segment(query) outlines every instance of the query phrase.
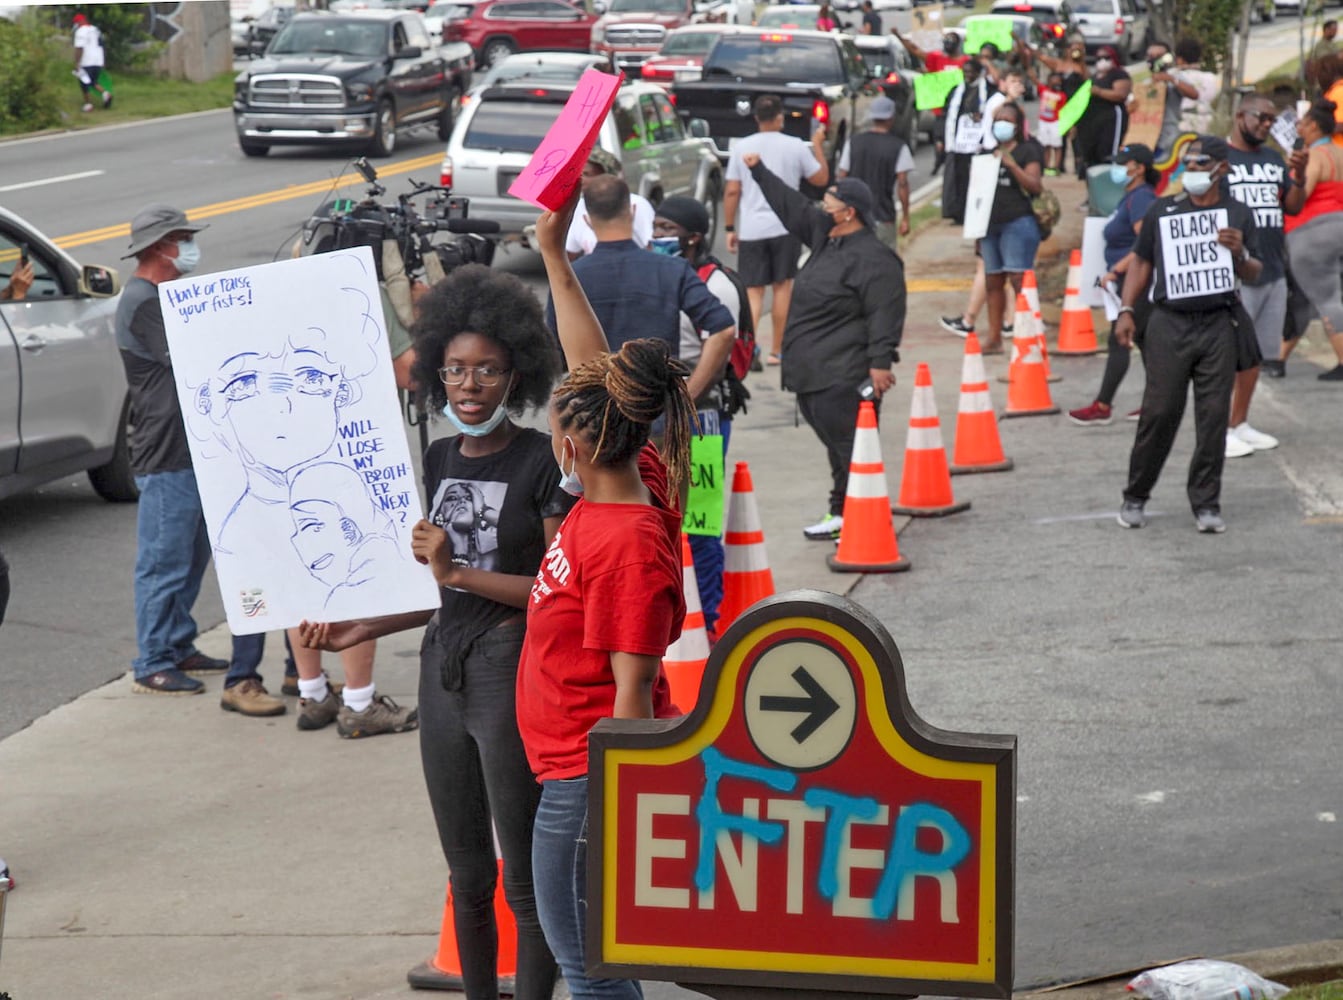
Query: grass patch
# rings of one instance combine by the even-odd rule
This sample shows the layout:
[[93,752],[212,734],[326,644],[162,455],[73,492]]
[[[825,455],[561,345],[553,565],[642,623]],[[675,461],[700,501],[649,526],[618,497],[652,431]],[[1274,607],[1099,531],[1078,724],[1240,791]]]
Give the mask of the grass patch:
[[1289,995],[1294,1000],[1343,1000],[1343,979],[1329,982],[1293,987]]
[[910,216],[910,237],[902,237],[902,241],[911,239],[917,236],[922,229],[941,218],[941,210],[940,197],[935,197],[919,207],[912,210]]
[[58,70],[63,75],[58,127],[77,129],[228,107],[232,102],[234,73],[230,71],[200,83],[162,78],[149,74],[114,74],[111,81],[114,98],[111,108],[103,110],[97,92],[92,92],[96,110],[86,113],[81,111],[82,95],[68,64],[62,64]]

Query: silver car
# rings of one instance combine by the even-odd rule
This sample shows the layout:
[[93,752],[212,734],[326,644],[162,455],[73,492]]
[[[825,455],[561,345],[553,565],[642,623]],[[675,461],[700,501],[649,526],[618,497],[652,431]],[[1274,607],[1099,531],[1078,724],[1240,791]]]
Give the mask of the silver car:
[[[486,89],[464,109],[454,128],[442,166],[440,183],[451,188],[454,195],[469,197],[471,217],[496,221],[504,234],[519,234],[538,219],[539,209],[507,194],[512,181],[520,174],[573,90],[573,85],[522,82]],[[622,159],[624,176],[632,191],[642,195],[655,205],[667,196],[688,195],[702,202],[710,215],[710,243],[716,233],[719,201],[723,188],[722,169],[707,140],[688,134],[664,90],[656,85],[635,81],[622,85],[613,108],[601,125],[597,144]]]
[[23,300],[0,300],[0,497],[6,497],[74,473],[87,471],[94,488],[105,500],[130,501],[139,495],[130,471],[128,446],[129,394],[113,330],[119,285],[115,270],[81,265],[20,217],[0,207],[0,288],[5,287],[25,254],[34,268],[34,283]]
[[1130,63],[1145,58],[1146,50],[1152,39],[1150,16],[1142,0],[1069,0],[1088,53],[1093,55],[1099,47],[1108,45],[1116,49],[1123,63]]

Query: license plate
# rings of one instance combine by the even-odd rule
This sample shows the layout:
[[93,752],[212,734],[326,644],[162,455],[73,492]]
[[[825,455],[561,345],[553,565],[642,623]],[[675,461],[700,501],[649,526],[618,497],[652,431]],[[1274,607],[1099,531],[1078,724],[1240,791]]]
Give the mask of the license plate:
[[1083,35],[1090,36],[1101,35],[1103,30],[1101,26],[1083,23],[1081,27]]

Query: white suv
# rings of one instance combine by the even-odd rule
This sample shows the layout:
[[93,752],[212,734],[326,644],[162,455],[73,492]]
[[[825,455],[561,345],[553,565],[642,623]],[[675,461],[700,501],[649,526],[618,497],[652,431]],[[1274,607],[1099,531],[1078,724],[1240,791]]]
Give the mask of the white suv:
[[[538,219],[539,209],[508,194],[508,188],[525,166],[573,90],[573,84],[526,80],[485,89],[461,113],[447,146],[439,182],[457,196],[469,197],[471,217],[499,222],[503,234],[519,234]],[[656,204],[673,195],[688,195],[703,203],[711,219],[710,241],[716,231],[719,200],[723,190],[722,169],[707,140],[689,135],[662,87],[634,80],[621,87],[614,106],[601,126],[597,144],[622,159],[624,177],[632,190]]]

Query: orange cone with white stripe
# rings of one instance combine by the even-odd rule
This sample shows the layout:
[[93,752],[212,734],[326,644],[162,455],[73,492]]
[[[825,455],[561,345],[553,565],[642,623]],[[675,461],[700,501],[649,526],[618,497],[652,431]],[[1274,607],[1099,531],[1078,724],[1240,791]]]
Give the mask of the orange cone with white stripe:
[[954,453],[950,470],[951,475],[1005,471],[1013,468],[1013,461],[1004,455],[977,335],[972,332],[967,335],[963,363],[962,385],[959,402]]
[[680,637],[669,646],[662,660],[663,668],[669,683],[673,702],[687,715],[693,707],[697,699],[704,669],[710,651],[705,619],[702,608],[691,548],[687,536],[682,534],[683,584],[686,612]]
[[1081,297],[1082,259],[1080,249],[1071,251],[1063,309],[1060,322],[1056,352],[1061,355],[1093,355],[1100,351],[1090,308],[1083,304]]
[[910,569],[910,561],[900,555],[894,525],[877,427],[876,411],[872,401],[863,401],[860,406],[843,511],[843,521],[837,551],[827,557],[827,564],[833,572],[871,573],[900,572]]
[[1052,382],[1062,381],[1062,376],[1054,373],[1051,368],[1049,358],[1049,349],[1046,341],[1045,328],[1041,313],[1037,281],[1033,270],[1029,270],[1024,273],[1021,292],[1025,295],[1033,317],[1035,334],[1040,338],[1041,352],[1046,374],[1047,381]]
[[968,501],[957,503],[954,498],[946,454],[941,435],[930,370],[926,362],[917,365],[899,499],[892,512],[917,517],[943,516],[966,510],[971,506]]
[[717,634],[722,635],[738,616],[756,602],[775,593],[774,583],[764,542],[764,537],[747,462],[737,462],[727,514],[727,529],[724,536],[725,560],[723,579],[724,596],[719,608],[719,619],[716,625]]
[[[1050,372],[1043,325],[1037,309],[1033,313],[1024,283],[1022,291],[1017,298],[1017,307],[1014,313],[1014,345],[1012,355],[1014,359],[1020,350],[1024,350],[1026,343],[1032,340],[1038,342],[1047,382],[1061,381],[1061,377]],[[998,381],[1005,384],[1011,381],[1010,367],[1009,372],[998,376]]]
[[[1028,339],[1018,338],[1014,340],[1013,353],[1009,374],[1008,402],[1003,417],[1010,417],[1059,413],[1059,408],[1053,404],[1048,388],[1039,339],[1032,337]],[[1017,315],[1025,314],[1029,318],[1029,306],[1023,294],[1018,294]],[[1027,321],[1034,323],[1032,317]]]
[[[413,988],[461,992],[465,989],[457,943],[452,892],[450,883],[447,890],[438,948],[434,956],[411,969],[406,977]],[[496,966],[498,971],[499,993],[501,997],[514,995],[517,960],[517,929],[511,909],[507,904],[503,888],[503,861],[498,862],[498,877],[494,902],[494,909],[498,938]]]

